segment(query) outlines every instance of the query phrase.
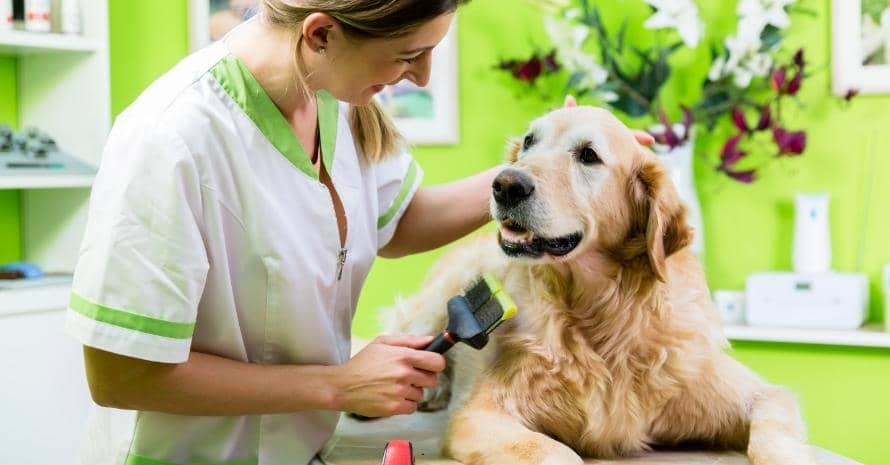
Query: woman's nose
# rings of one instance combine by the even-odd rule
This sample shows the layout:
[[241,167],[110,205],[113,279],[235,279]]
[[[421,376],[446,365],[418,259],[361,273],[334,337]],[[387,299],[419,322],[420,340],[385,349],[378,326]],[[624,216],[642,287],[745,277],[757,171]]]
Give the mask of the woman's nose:
[[418,59],[406,73],[406,78],[419,87],[425,87],[428,83],[430,79],[432,62],[432,52],[431,51],[421,55]]

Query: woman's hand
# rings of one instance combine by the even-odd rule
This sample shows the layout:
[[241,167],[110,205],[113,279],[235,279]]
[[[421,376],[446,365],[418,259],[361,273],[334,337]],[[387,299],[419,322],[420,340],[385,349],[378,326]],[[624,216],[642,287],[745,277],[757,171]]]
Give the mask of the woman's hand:
[[432,336],[380,336],[361,350],[350,360],[337,368],[337,372],[334,378],[336,405],[338,410],[357,414],[368,417],[383,417],[402,414],[410,414],[416,411],[418,401],[422,399],[422,388],[434,386],[438,380],[436,374],[445,369],[445,359],[441,354],[420,350],[432,341]]

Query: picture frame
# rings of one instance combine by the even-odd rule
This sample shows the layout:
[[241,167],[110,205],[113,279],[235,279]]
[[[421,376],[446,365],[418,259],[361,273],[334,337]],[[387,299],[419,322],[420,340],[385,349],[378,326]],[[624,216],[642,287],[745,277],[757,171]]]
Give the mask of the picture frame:
[[258,11],[260,0],[188,0],[189,34],[189,44],[191,52],[205,47],[222,36],[234,27],[250,18]]
[[447,36],[433,49],[432,66],[429,83],[422,89],[405,80],[393,86],[387,86],[378,96],[378,100],[393,119],[397,127],[410,145],[454,145],[459,143],[458,86],[457,21],[453,21]]
[[890,0],[831,0],[832,67],[832,90],[836,96],[845,96],[851,91],[857,91],[862,94],[873,94],[890,93]]

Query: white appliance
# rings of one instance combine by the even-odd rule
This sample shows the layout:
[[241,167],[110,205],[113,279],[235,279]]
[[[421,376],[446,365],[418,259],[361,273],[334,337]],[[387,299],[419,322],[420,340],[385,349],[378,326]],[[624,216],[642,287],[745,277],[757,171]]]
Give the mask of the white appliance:
[[834,272],[816,273],[766,272],[749,275],[746,284],[746,323],[751,326],[808,328],[819,329],[855,329],[860,327],[867,319],[869,296],[867,275],[856,273],[840,273]]

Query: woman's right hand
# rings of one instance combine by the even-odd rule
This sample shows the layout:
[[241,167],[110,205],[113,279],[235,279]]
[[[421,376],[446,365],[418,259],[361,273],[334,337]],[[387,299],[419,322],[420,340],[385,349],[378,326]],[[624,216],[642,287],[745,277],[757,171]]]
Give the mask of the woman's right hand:
[[334,377],[336,404],[339,410],[368,417],[383,417],[402,414],[410,414],[416,411],[418,401],[422,399],[423,388],[435,385],[437,381],[436,374],[445,369],[445,359],[441,354],[420,350],[432,341],[432,336],[405,336],[380,336],[370,343],[347,362],[336,368],[336,373]]

